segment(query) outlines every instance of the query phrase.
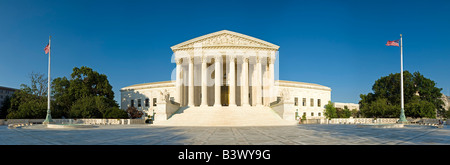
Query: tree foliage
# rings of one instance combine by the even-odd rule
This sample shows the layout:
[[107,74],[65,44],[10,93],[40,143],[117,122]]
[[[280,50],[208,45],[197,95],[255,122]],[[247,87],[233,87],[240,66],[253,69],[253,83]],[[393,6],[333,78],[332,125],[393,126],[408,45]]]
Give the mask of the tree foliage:
[[[412,74],[408,71],[404,71],[404,93],[405,115],[409,117],[419,117],[436,118],[436,110],[443,109],[443,102],[439,99],[442,95],[440,91],[443,89],[437,88],[435,82],[425,77],[418,72]],[[388,76],[382,77],[376,81],[372,87],[373,93],[363,94],[360,95],[361,100],[359,101],[361,114],[366,117],[399,117],[401,106],[401,100],[400,73],[395,73]]]
[[336,108],[337,119],[338,118],[348,118],[352,116],[352,112],[348,109],[348,106],[344,106],[344,109],[338,108]]
[[[106,75],[97,72],[88,67],[82,66],[81,68],[75,67],[71,75],[71,79],[67,79],[66,77],[56,78],[52,83],[54,90],[53,94],[56,102],[55,109],[61,111],[64,116],[68,116],[72,118],[102,118],[106,116],[106,112],[112,108],[118,109],[118,105],[114,99],[114,93]],[[123,118],[123,116],[118,113],[108,113],[108,117],[113,117],[112,114],[119,114],[118,118]]]
[[21,84],[21,89],[15,91],[10,100],[10,104],[8,107],[6,118],[45,118],[46,114],[47,106],[47,78],[43,74],[35,73],[31,73],[30,76],[31,82],[30,86],[25,84]]
[[[51,101],[51,110],[53,118],[59,118],[63,116],[73,118],[129,118],[125,111],[119,109],[118,105],[114,99],[114,93],[106,75],[100,74],[88,67],[84,66],[80,68],[76,67],[74,68],[70,78],[62,77],[55,78],[52,82],[52,92],[53,98]],[[21,89],[15,92],[9,101],[6,117],[9,118],[46,118],[47,102],[47,79],[43,74],[31,73],[30,76],[31,82],[30,86],[23,84],[21,85]],[[1,115],[5,116],[4,111],[2,111]]]
[[327,117],[329,119],[333,118],[337,118],[338,117],[337,114],[336,107],[335,109],[334,102],[333,104],[330,100],[328,103],[328,104],[325,105],[325,110],[324,114],[326,118]]

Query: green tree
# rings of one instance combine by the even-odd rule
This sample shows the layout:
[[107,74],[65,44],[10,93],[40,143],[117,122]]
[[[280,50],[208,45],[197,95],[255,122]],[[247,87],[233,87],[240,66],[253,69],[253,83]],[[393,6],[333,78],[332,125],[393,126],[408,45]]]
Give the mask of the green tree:
[[348,108],[348,106],[344,106],[344,109],[336,108],[336,113],[338,118],[349,118],[351,116],[351,112]]
[[362,109],[361,110],[362,115],[366,117],[377,117],[375,118],[384,117],[398,117],[400,113],[400,109],[399,111],[400,106],[393,105],[389,103],[387,98],[379,98],[369,104]]
[[123,110],[117,107],[111,107],[107,109],[103,116],[103,118],[117,119],[121,118],[119,119],[124,119],[129,118],[128,113]]
[[105,113],[108,108],[110,108],[106,100],[107,99],[102,96],[88,96],[80,99],[75,102],[71,108],[70,114],[69,114],[71,118],[103,118],[103,113]]
[[[414,83],[416,87],[417,85],[417,93],[419,97],[419,100],[426,101],[427,101],[432,104],[433,104],[434,108],[433,111],[437,109],[437,112],[441,112],[445,111],[444,107],[444,103],[442,99],[440,98],[444,95],[441,93],[442,89],[443,88],[437,88],[435,82],[427,78],[426,78],[418,72],[414,72]],[[429,112],[427,113],[431,113],[433,112]]]
[[351,112],[351,116],[355,118],[360,116],[360,111],[359,111],[356,109],[352,109]]
[[[439,98],[443,95],[439,92],[443,89],[435,87],[436,84],[431,80],[425,77],[418,72],[412,74],[408,71],[404,71],[404,90],[405,112],[406,116],[411,117],[427,117],[434,118],[436,115],[436,110],[443,109],[443,102]],[[400,113],[401,96],[400,87],[400,73],[395,73],[388,76],[382,77],[376,81],[372,87],[373,93],[363,94],[360,95],[361,100],[359,101],[361,114],[366,117],[398,117]]]
[[[52,93],[54,97],[55,103],[53,107],[60,113],[60,116],[63,116],[68,117],[72,106],[77,98],[75,98],[73,94],[69,92],[70,86],[70,81],[65,77],[57,77],[59,78],[55,78],[52,82],[52,84],[53,90],[52,88]],[[52,115],[56,112],[52,111]]]
[[325,104],[325,110],[324,114],[326,118],[327,117],[329,119],[333,118],[337,118],[338,117],[337,114],[336,109],[334,105],[334,102],[333,104],[330,100],[326,106]]
[[[52,83],[54,90],[53,94],[55,99],[55,107],[58,111],[62,112],[64,116],[68,116],[72,118],[100,118],[104,117],[109,108],[118,108],[118,105],[114,99],[114,93],[106,75],[97,72],[88,67],[82,66],[81,68],[75,67],[71,75],[71,79],[67,79],[66,77],[58,78],[54,79]],[[119,114],[118,112],[113,114]]]
[[32,119],[37,118],[45,118],[47,107],[47,78],[43,74],[35,73],[31,73],[30,76],[31,81],[30,86],[25,84],[21,84],[21,89],[15,91],[10,100],[10,104],[8,108],[6,118],[28,118]]
[[435,108],[434,104],[430,102],[425,100],[420,100],[417,95],[412,101],[405,105],[405,109],[409,109],[405,113],[406,116],[417,118],[420,117],[433,118],[436,116],[436,112],[434,108]]

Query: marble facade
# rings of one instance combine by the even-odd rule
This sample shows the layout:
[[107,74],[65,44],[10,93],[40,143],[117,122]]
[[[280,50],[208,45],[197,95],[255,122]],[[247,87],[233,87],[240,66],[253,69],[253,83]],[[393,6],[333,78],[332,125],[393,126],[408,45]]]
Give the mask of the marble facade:
[[121,108],[125,109],[130,106],[134,106],[150,115],[155,114],[162,93],[167,93],[168,101],[181,107],[234,107],[238,108],[253,107],[270,107],[271,103],[276,102],[281,95],[280,89],[286,89],[290,91],[294,109],[290,110],[299,114],[307,113],[307,116],[323,117],[323,108],[331,98],[331,89],[322,85],[278,80],[278,73],[277,68],[279,46],[250,36],[226,30],[222,30],[186,41],[171,47],[173,52],[172,61],[177,64],[173,72],[171,81],[149,83],[132,85],[121,89]]

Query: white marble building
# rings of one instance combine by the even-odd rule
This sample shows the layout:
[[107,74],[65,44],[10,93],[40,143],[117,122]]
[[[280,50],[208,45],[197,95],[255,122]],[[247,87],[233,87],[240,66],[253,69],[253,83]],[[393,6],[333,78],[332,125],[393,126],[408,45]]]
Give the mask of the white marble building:
[[226,30],[223,30],[192,39],[171,47],[173,54],[172,61],[176,63],[176,67],[173,72],[171,81],[157,82],[132,85],[121,89],[121,109],[133,106],[149,115],[155,114],[155,120],[166,120],[181,108],[185,109],[193,107],[204,108],[220,108],[225,107],[244,110],[250,107],[270,107],[285,120],[293,120],[305,113],[308,118],[323,118],[324,107],[331,98],[331,88],[316,84],[278,80],[278,46],[268,42],[242,34]]

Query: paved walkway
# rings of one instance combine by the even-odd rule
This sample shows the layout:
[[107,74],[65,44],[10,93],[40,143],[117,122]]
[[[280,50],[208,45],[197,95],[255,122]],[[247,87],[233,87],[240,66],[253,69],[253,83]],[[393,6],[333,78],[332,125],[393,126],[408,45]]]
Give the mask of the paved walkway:
[[403,128],[384,129],[380,128],[359,128],[354,125],[310,125],[288,126],[248,127],[169,127],[142,125],[126,125],[98,126],[97,128],[87,129],[57,130],[45,128],[40,125],[27,128],[9,129],[5,126],[0,126],[0,145],[76,145],[80,144],[87,145],[176,145],[201,145],[205,144],[210,145],[279,145],[300,145],[304,144],[319,145],[328,144],[332,145],[336,144],[361,145],[376,145],[380,144],[395,145],[408,145],[412,144],[425,145],[450,145],[450,129],[447,125],[443,129],[439,129],[423,126],[407,126]]

